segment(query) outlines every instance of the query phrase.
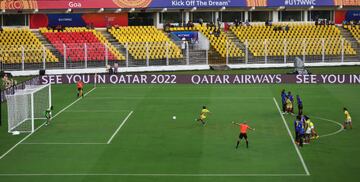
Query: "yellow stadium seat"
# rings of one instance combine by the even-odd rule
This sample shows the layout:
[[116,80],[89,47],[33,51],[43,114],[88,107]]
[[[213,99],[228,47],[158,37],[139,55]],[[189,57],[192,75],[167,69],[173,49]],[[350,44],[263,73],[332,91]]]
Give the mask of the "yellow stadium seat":
[[[41,63],[43,60],[43,46],[40,41],[29,29],[24,28],[18,29],[20,28],[5,28],[0,34],[0,46],[2,51],[1,58],[4,62],[4,64],[14,64],[21,63],[23,58],[24,53],[24,63]],[[59,61],[52,53],[49,49],[45,48],[47,56],[45,57],[46,62],[57,62]],[[44,31],[44,29],[40,29],[40,31]]]

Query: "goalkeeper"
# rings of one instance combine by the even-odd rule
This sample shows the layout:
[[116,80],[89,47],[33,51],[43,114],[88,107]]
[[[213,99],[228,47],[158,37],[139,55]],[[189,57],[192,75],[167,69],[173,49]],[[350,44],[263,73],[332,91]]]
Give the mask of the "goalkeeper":
[[50,124],[50,122],[52,115],[53,106],[52,106],[46,110],[45,111],[46,122],[45,125],[48,126],[46,125]]

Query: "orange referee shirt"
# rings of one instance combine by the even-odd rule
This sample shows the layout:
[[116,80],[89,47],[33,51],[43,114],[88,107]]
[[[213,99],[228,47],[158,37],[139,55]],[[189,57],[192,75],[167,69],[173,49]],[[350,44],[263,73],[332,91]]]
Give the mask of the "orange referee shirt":
[[77,84],[77,88],[83,88],[83,83],[80,81],[78,81]]
[[247,129],[250,127],[246,124],[242,124],[244,123],[240,124],[240,132],[245,134],[247,131]]

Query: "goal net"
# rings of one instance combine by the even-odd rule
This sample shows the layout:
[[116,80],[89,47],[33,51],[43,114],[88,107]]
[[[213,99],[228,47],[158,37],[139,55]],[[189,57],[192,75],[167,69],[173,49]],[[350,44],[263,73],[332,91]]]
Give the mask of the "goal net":
[[6,96],[7,101],[8,113],[8,132],[11,133],[17,131],[21,133],[28,132],[34,132],[35,125],[35,121],[41,119],[46,119],[44,114],[47,109],[51,107],[51,85],[50,84],[46,85],[38,85],[26,86],[24,90],[19,90],[15,92],[15,94]]

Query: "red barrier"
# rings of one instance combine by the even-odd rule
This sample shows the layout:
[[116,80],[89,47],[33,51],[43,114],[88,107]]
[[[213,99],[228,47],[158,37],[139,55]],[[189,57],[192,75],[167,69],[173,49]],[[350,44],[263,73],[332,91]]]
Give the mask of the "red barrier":
[[338,10],[340,11],[335,11],[335,24],[342,24],[342,23],[345,19],[346,15],[346,11],[342,10]]
[[91,14],[83,14],[82,17],[84,21],[88,24],[92,23],[94,27],[98,27],[117,26],[128,26],[128,13],[122,13],[116,14],[112,13],[102,14],[95,14],[89,13]]
[[[109,26],[128,26],[128,13],[106,13],[102,14],[94,13],[89,13],[85,14],[80,14],[82,19],[82,23],[80,21],[78,26],[83,26],[92,24],[94,28],[101,28]],[[49,20],[48,15],[44,14],[31,14],[30,17],[30,28],[34,29],[42,27],[48,27],[50,23]],[[76,15],[78,14],[74,14],[72,15]]]

